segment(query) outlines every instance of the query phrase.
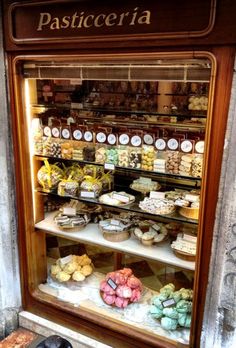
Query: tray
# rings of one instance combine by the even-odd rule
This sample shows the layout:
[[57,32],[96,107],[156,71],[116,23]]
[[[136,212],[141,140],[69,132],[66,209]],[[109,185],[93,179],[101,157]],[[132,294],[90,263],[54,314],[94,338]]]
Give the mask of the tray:
[[195,261],[196,257],[196,255],[192,255],[185,252],[174,249],[173,248],[174,253],[177,257],[187,261]]

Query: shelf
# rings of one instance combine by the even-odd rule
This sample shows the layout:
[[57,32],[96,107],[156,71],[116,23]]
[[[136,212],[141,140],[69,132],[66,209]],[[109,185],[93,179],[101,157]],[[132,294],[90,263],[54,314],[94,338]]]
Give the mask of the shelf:
[[68,103],[38,104],[33,104],[29,105],[33,108],[37,108],[56,109],[56,108],[63,109],[77,109],[81,111],[89,111],[102,113],[106,113],[111,112],[117,114],[126,114],[124,113],[137,115],[141,114],[142,115],[146,114],[164,117],[169,117],[190,118],[206,118],[208,113],[204,112],[199,114],[199,113],[192,112],[194,113],[188,112],[184,113],[184,112],[161,113],[156,112],[158,111],[142,110],[136,110],[128,109],[130,110],[125,109],[120,106],[119,109],[115,108],[116,107],[109,108],[105,108],[95,107],[91,105],[80,107],[71,107],[71,103],[69,101]]
[[174,255],[170,246],[169,242],[165,242],[158,246],[154,246],[150,247],[144,246],[132,235],[128,240],[122,242],[116,243],[110,242],[103,238],[102,234],[99,230],[98,225],[94,223],[90,223],[82,230],[78,232],[65,232],[61,230],[54,224],[53,219],[55,212],[48,214],[46,218],[35,225],[36,229],[45,231],[45,232],[68,239],[79,242],[82,242],[94,245],[99,245],[113,250],[138,256],[143,257],[183,269],[194,271],[195,267],[195,262],[186,261],[178,258]]
[[[150,171],[146,171],[141,169],[137,169],[128,167],[122,167],[115,165],[115,170],[121,171],[130,172],[134,173],[138,175],[143,175],[149,177],[158,179],[159,178],[165,178],[178,179],[191,182],[195,182],[195,187],[199,188],[202,179],[201,178],[186,176],[174,174],[166,173],[162,173]],[[34,155],[35,159],[42,161],[46,159],[51,159],[56,161],[69,162],[76,162],[82,164],[90,164],[104,167],[104,164],[96,163],[97,162],[84,161],[80,160],[80,161],[72,159],[64,159],[50,156],[38,155]]]
[[[99,200],[97,199],[93,199],[83,198],[72,196],[65,196],[67,197],[60,196],[55,192],[46,192],[39,188],[38,188],[34,191],[40,194],[54,196],[62,198],[69,198],[81,201],[87,203],[97,204],[104,207],[119,211],[127,211],[136,213],[147,216],[150,219],[156,219],[160,218],[162,221],[166,221],[168,222],[173,221],[181,223],[187,223],[193,225],[198,225],[198,220],[192,219],[187,218],[178,214],[178,212],[175,212],[171,214],[165,215],[152,214],[142,210],[139,207],[139,202],[135,201],[136,202],[123,206],[113,206],[99,202]],[[137,196],[136,199],[137,201]]]

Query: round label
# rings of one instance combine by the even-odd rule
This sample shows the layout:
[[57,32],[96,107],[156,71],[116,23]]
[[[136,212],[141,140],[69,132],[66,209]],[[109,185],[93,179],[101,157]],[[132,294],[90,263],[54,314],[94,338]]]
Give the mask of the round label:
[[73,135],[74,139],[79,140],[83,139],[82,138],[82,132],[81,131],[77,129],[78,130],[74,130],[73,132]]
[[53,137],[58,138],[60,135],[59,129],[55,127],[52,128],[52,133]]
[[157,139],[155,143],[155,145],[158,151],[159,150],[164,150],[166,147],[166,143],[164,139]]
[[51,128],[47,126],[45,127],[44,128],[44,135],[50,137],[51,135]]
[[152,135],[148,134],[145,134],[143,139],[144,139],[145,144],[150,145],[152,145],[154,143],[154,139],[153,139]]
[[168,140],[167,145],[170,150],[177,150],[179,145],[178,141],[176,139],[172,138]]
[[195,150],[199,153],[203,154],[204,152],[204,141],[198,141],[195,145]]
[[125,145],[127,145],[128,144],[130,139],[128,135],[126,134],[122,134],[119,136],[119,140],[120,144]]
[[106,134],[102,132],[100,132],[96,134],[96,140],[100,143],[104,143],[106,140]]
[[93,135],[91,131],[87,131],[84,133],[84,137],[85,141],[89,141],[88,142],[92,141],[93,137]]
[[70,131],[69,130],[65,128],[65,129],[62,130],[62,137],[65,139],[69,139],[70,137]]
[[107,140],[108,138],[108,142],[110,145],[114,145],[116,142],[116,136],[113,134],[109,134]]
[[191,152],[193,147],[192,142],[188,140],[184,140],[181,144],[181,149],[182,151],[188,153],[186,152]]
[[140,136],[136,135],[131,138],[131,143],[132,145],[137,147],[141,145],[142,141]]

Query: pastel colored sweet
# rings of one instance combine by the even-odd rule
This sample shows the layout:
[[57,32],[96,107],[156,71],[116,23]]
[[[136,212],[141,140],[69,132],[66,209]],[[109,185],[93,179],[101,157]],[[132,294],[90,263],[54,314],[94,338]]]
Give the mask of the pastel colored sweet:
[[167,317],[174,319],[178,319],[179,314],[176,310],[175,308],[164,308],[163,311],[163,315],[165,315]]
[[178,320],[169,318],[167,317],[162,317],[161,320],[161,327],[166,330],[176,330],[178,324]]
[[152,302],[157,308],[162,309],[163,309],[162,301],[160,300],[159,296],[157,296],[153,298],[152,301]]
[[115,301],[115,305],[120,308],[124,308],[127,307],[129,302],[128,299],[117,297],[116,297]]
[[131,298],[132,294],[132,292],[131,288],[125,285],[119,285],[116,290],[116,294],[118,297],[127,298]]
[[156,319],[159,319],[163,317],[163,310],[153,305],[154,306],[151,306],[150,311],[151,315]]
[[172,295],[172,296],[176,303],[180,301],[182,298],[182,293],[179,291],[175,291]]
[[113,290],[109,284],[105,281],[102,281],[100,285],[100,290],[107,294],[108,295],[115,295],[115,290]]
[[115,283],[118,285],[125,285],[127,281],[127,277],[128,278],[126,275],[119,272],[118,271],[115,275]]
[[102,294],[103,299],[105,302],[106,303],[109,305],[113,305],[111,304],[115,303],[116,297],[115,295],[109,295],[105,293]]
[[132,290],[132,294],[131,299],[130,297],[131,302],[138,302],[140,300],[141,296],[141,291],[137,288],[136,288]]
[[191,315],[189,314],[185,314],[186,313],[182,314],[179,314],[178,320],[178,324],[183,327],[190,328],[191,324]]
[[142,285],[141,281],[136,277],[133,275],[129,277],[127,281],[127,285],[131,288],[133,289],[138,288],[140,288],[141,290]]
[[176,306],[176,310],[180,313],[184,313],[191,312],[192,308],[192,302],[184,300],[180,300],[177,304]]

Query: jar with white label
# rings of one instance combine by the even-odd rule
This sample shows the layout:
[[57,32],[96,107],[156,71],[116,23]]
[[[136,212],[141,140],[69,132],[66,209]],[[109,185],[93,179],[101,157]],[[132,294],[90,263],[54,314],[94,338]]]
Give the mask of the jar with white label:
[[154,146],[143,145],[142,150],[142,158],[141,167],[143,170],[147,170],[152,171],[153,169],[153,165],[156,154],[154,147]]
[[110,163],[116,165],[118,164],[118,151],[117,147],[113,146],[107,146],[106,151],[106,163]]
[[179,151],[167,151],[166,154],[166,171],[171,174],[177,174],[179,173],[180,159],[180,155]]
[[141,169],[142,155],[142,148],[140,147],[130,147],[129,156],[129,165],[127,165],[131,168]]
[[129,146],[118,146],[118,166],[123,167],[128,167],[129,161]]
[[95,162],[100,164],[104,164],[106,161],[106,151],[107,145],[105,144],[96,144],[95,153]]

